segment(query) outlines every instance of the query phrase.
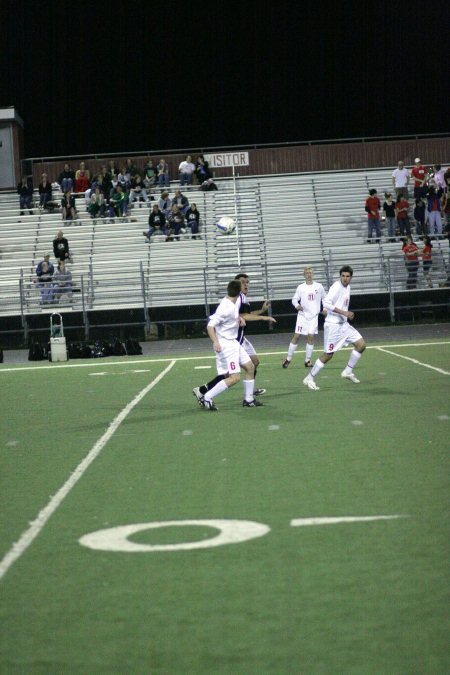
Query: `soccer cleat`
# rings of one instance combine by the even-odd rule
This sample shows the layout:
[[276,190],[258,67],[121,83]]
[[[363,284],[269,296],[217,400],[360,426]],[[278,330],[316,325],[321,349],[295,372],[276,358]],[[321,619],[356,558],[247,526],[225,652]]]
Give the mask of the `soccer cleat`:
[[341,377],[345,379],[349,379],[351,381],[356,384],[360,383],[360,380],[356,378],[356,376],[352,373],[354,372],[347,374],[344,369],[344,371],[341,373]]
[[289,364],[290,364],[290,360],[286,359],[285,359],[282,364],[283,369],[284,368],[288,368]]
[[214,403],[213,400],[208,400],[202,397],[201,401],[201,405],[206,409],[210,411],[218,411],[218,409]]
[[196,398],[200,406],[203,406],[203,396],[200,391],[200,389],[199,387],[195,387],[192,391],[193,394]]
[[255,399],[251,400],[253,401],[248,401],[244,399],[243,402],[243,407],[259,407],[263,406],[263,404]]
[[261,388],[254,389],[254,393],[253,391],[254,396],[257,396],[262,395],[266,393],[266,389],[262,388]]
[[307,386],[309,389],[314,390],[318,390],[320,389],[316,384],[314,380],[311,376],[312,375],[309,375],[303,379],[303,384]]
[[313,366],[313,365],[310,360],[308,360],[304,362],[304,366],[307,368],[312,368]]

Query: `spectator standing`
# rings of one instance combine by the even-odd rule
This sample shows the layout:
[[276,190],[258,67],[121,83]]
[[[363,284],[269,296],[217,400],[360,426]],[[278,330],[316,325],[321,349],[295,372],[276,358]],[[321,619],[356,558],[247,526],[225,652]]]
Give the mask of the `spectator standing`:
[[183,195],[180,189],[175,190],[175,195],[172,201],[172,206],[174,205],[178,206],[179,210],[184,214],[185,214],[189,207],[189,202],[187,197]]
[[62,192],[65,193],[69,190],[72,192],[74,188],[75,174],[70,167],[69,163],[65,163],[64,168],[60,175],[59,174],[58,182],[60,186]]
[[17,187],[17,192],[19,196],[20,208],[20,215],[23,216],[25,209],[29,210],[29,215],[33,215],[32,205],[33,195],[33,188],[31,182],[29,182],[26,176],[23,176]]
[[54,302],[59,302],[62,298],[70,302],[72,299],[72,273],[67,269],[64,261],[60,260],[56,271],[53,277],[52,290]]
[[89,189],[90,185],[90,171],[86,169],[85,162],[81,161],[78,169],[75,174],[75,180],[74,185],[76,193],[85,193]]
[[52,200],[52,184],[48,181],[48,177],[46,173],[43,173],[38,187],[39,197],[39,207],[41,211],[47,208],[47,204]]
[[411,176],[414,181],[414,197],[416,200],[426,196],[428,190],[427,186],[428,176],[427,168],[421,163],[421,159],[417,157],[415,160],[415,164],[411,171]]
[[73,221],[77,219],[77,214],[74,196],[69,189],[63,196],[61,200],[62,216],[63,221]]
[[368,215],[368,234],[367,243],[371,243],[374,230],[376,238],[374,242],[379,243],[381,235],[379,209],[380,211],[380,201],[377,195],[376,189],[369,189],[369,196],[366,200],[365,205],[365,209]]
[[385,193],[385,200],[383,204],[383,208],[387,225],[388,233],[388,240],[391,242],[395,241],[396,235],[397,222],[396,218],[395,209],[395,204],[392,197],[392,193]]
[[168,231],[166,228],[166,219],[165,215],[159,208],[157,204],[154,204],[150,213],[149,218],[149,227],[148,232],[143,232],[143,235],[149,240],[155,235],[168,235]]
[[446,191],[442,197],[442,209],[444,214],[445,222],[445,230],[447,237],[450,236],[450,191]]
[[157,166],[157,170],[158,184],[161,187],[169,187],[170,183],[169,167],[164,158],[160,160]]
[[435,190],[434,186],[429,187],[429,193],[427,197],[428,225],[428,233],[431,237],[435,235],[435,228],[438,238],[442,238],[442,227],[441,206],[441,202],[439,197]]
[[62,229],[57,232],[56,238],[53,241],[53,250],[55,259],[62,261],[70,260],[69,244],[68,239],[64,237]]
[[401,195],[397,198],[395,210],[399,231],[401,236],[410,235],[411,233],[411,228],[409,218],[409,201]]
[[422,251],[422,257],[423,273],[426,281],[429,288],[432,288],[433,286],[431,274],[432,262],[432,248],[433,248],[430,237],[426,236],[424,239],[424,243]]
[[196,203],[192,203],[186,212],[185,216],[187,225],[191,230],[192,239],[200,238],[199,231],[200,214],[197,208]]
[[179,165],[178,169],[179,171],[179,178],[180,186],[187,185],[192,185],[193,176],[195,169],[195,165],[193,164],[191,155],[188,155]]
[[432,182],[435,187],[436,192],[439,197],[443,195],[446,190],[447,185],[445,177],[445,173],[440,164],[436,164],[433,168],[434,172],[432,176]]
[[409,174],[408,170],[404,166],[404,162],[399,160],[397,168],[392,173],[392,180],[393,186],[395,190],[397,198],[400,196],[404,196],[407,200],[409,196],[408,191],[409,178]]
[[416,233],[420,236],[426,235],[426,231],[425,218],[426,217],[425,200],[422,198],[417,198],[415,201],[414,214],[414,218],[416,226]]
[[404,255],[405,264],[407,272],[407,290],[415,289],[417,286],[417,276],[419,264],[419,250],[417,246],[413,241],[412,236],[407,236],[404,240],[402,251]]

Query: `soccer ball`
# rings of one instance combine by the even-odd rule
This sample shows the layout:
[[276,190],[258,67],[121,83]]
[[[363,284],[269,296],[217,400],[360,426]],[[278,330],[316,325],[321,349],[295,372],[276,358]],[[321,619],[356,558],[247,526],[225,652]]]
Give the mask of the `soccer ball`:
[[236,224],[233,218],[227,216],[223,216],[215,223],[215,227],[223,234],[229,234],[233,232],[236,226]]

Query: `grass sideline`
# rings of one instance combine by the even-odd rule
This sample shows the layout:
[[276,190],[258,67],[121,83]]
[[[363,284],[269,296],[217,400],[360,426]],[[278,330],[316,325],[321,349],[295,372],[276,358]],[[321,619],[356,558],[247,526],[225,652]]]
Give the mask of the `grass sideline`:
[[[133,407],[27,549],[0,580],[2,628],[0,666],[3,673],[55,673],[366,673],[445,672],[447,665],[447,615],[448,517],[445,510],[449,477],[444,465],[448,440],[448,382],[449,344],[385,345],[393,354],[369,348],[358,366],[359,386],[341,380],[339,375],[346,360],[345,351],[337,355],[318,378],[321,392],[311,392],[301,385],[304,370],[300,352],[287,372],[280,367],[280,353],[264,356],[257,383],[267,388],[263,409],[242,409],[240,385],[217,399],[218,415],[200,410],[190,390],[216,372],[209,354],[178,358],[170,371]],[[167,368],[168,359],[142,359],[77,364],[2,368],[2,403],[9,416],[1,428],[1,488],[0,558],[4,556],[131,401]],[[189,551],[136,553],[94,551],[79,545],[80,536],[104,528],[152,521],[218,519],[254,520],[271,528],[265,536],[242,543]],[[215,533],[209,526],[186,527],[142,531],[130,539],[147,545],[209,539]],[[409,516],[390,521],[346,523],[298,528],[291,526],[293,518],[395,515]]]

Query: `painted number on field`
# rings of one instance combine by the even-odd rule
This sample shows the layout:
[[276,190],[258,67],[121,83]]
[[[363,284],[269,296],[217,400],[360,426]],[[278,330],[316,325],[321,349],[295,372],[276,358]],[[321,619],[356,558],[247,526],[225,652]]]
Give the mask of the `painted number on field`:
[[[85,535],[79,539],[80,544],[89,548],[96,550],[120,552],[170,552],[184,550],[205,549],[230,544],[240,543],[264,536],[270,532],[270,526],[253,521],[239,520],[207,519],[203,520],[157,521],[120,526],[99,530]],[[208,527],[217,530],[217,534],[207,539],[173,544],[147,544],[130,541],[129,537],[145,531],[173,527]],[[290,525],[295,527],[344,523],[363,522],[381,520],[388,520],[406,517],[401,515],[382,515],[378,516],[363,516],[300,518],[291,520]]]

